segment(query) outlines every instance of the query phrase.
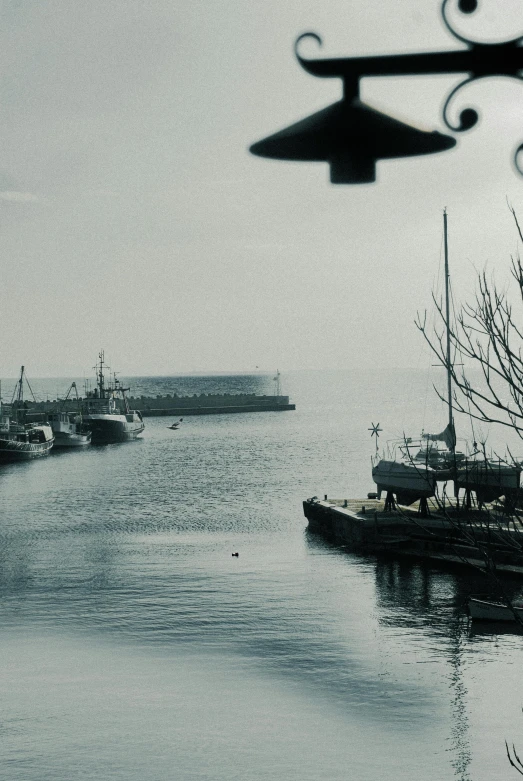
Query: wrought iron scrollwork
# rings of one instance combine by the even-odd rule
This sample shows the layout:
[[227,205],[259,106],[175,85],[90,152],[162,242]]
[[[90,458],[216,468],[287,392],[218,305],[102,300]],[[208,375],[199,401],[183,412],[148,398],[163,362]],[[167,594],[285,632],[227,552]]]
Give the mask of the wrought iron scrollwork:
[[[479,112],[470,106],[462,109],[457,119],[451,120],[450,109],[458,92],[473,82],[492,77],[507,77],[523,81],[523,32],[516,36],[494,41],[474,40],[455,28],[458,12],[464,15],[474,14],[479,8],[478,0],[442,0],[441,14],[445,27],[452,36],[463,44],[463,48],[447,51],[338,58],[306,56],[300,50],[302,42],[307,39],[313,40],[318,48],[322,48],[322,38],[314,32],[305,32],[297,38],[294,48],[295,55],[300,66],[309,74],[324,78],[337,77],[342,79],[344,86],[344,100],[351,101],[359,96],[359,84],[362,78],[369,77],[425,75],[436,74],[457,74],[462,78],[446,98],[442,109],[443,121],[447,128],[455,133],[466,132],[478,124]],[[523,176],[523,142],[516,150],[514,158],[516,168]]]
[[513,160],[514,166],[516,170],[519,174],[523,176],[523,168],[519,162],[519,158],[523,158],[523,143],[521,143],[515,151]]
[[319,47],[321,48],[323,44],[321,37],[317,34],[313,32],[305,32],[296,39],[294,47],[294,51],[296,58],[302,67],[306,67],[307,59],[300,55],[299,50],[300,42],[308,38],[316,41]]
[[447,127],[454,132],[462,132],[470,129],[476,125],[480,116],[477,111],[470,107],[464,109],[460,112],[458,124],[452,123],[449,118],[448,113],[448,109],[453,98],[459,91],[467,85],[477,80],[478,77],[472,76],[460,82],[450,93],[445,102],[442,112],[444,122]]
[[[450,120],[448,110],[454,97],[462,88],[475,81],[494,75],[501,75],[522,80],[523,71],[516,68],[507,68],[505,72],[499,73],[493,68],[490,73],[485,65],[484,72],[478,73],[474,72],[452,89],[444,104],[442,112],[444,123],[451,130],[455,132],[461,132],[469,130],[477,124],[479,117],[478,112],[474,109],[469,107],[462,110],[459,115],[459,123],[454,123]],[[443,20],[446,27],[455,38],[466,44],[470,51],[480,49],[485,55],[493,50],[508,52],[521,47],[523,39],[523,33],[510,39],[497,42],[483,43],[466,38],[463,34],[457,32],[452,26],[448,18],[447,9],[456,0],[444,0],[441,10]],[[478,6],[477,0],[457,0],[457,6],[462,13],[470,14],[477,10]],[[515,151],[513,160],[515,169],[523,176],[523,142]]]
[[443,0],[441,11],[443,21],[448,31],[457,39],[469,46],[482,45],[516,45],[523,37],[523,32],[513,38],[507,40],[486,42],[476,41],[468,38],[463,34],[457,31],[450,22],[447,11],[451,5],[456,4],[459,10],[463,14],[470,15],[478,9],[478,4],[477,0],[447,0]]

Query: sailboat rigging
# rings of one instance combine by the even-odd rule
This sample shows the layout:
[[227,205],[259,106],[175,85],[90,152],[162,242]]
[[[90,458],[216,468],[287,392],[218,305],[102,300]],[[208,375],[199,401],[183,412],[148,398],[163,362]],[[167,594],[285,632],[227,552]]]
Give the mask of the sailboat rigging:
[[408,438],[397,444],[401,458],[386,459],[375,456],[372,461],[372,477],[378,488],[378,497],[386,490],[388,506],[394,506],[394,494],[399,503],[409,505],[419,500],[421,513],[428,512],[427,499],[435,495],[438,482],[454,481],[454,494],[458,499],[460,489],[464,489],[466,506],[471,507],[471,492],[475,493],[479,505],[503,496],[511,502],[519,490],[521,469],[519,465],[488,457],[484,453],[480,459],[477,452],[470,456],[456,450],[457,443],[453,416],[452,363],[451,346],[450,283],[448,241],[448,222],[446,209],[443,215],[444,229],[444,253],[445,315],[444,319],[446,335],[443,362],[447,371],[447,392],[445,401],[448,408],[448,420],[446,428],[438,434],[422,434],[420,443]]

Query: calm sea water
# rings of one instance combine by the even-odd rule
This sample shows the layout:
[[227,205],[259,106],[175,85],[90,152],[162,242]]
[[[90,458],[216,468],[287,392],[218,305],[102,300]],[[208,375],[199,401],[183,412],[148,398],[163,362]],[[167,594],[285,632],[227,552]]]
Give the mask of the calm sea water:
[[[168,418],[149,419],[142,441],[54,454],[37,462],[4,466],[0,472],[0,765],[3,777],[16,781],[64,781],[69,779],[300,781],[457,779],[479,781],[514,777],[505,755],[505,738],[523,752],[522,637],[515,634],[471,633],[462,619],[462,605],[467,593],[486,590],[486,583],[466,576],[354,555],[308,533],[300,502],[308,496],[363,497],[370,489],[371,422],[380,422],[384,438],[409,430],[444,428],[445,412],[430,389],[431,380],[419,372],[346,372],[296,373],[283,377],[284,389],[298,406],[295,412],[186,418],[179,432],[168,431]],[[272,392],[272,377],[131,378],[132,393]],[[33,381],[35,392],[53,397],[67,388],[67,380]]]

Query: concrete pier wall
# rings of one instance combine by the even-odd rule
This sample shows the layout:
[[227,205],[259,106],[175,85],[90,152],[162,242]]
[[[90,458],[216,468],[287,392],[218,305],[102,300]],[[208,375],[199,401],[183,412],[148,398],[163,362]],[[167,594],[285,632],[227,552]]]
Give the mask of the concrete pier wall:
[[464,568],[477,567],[484,571],[488,555],[495,562],[497,572],[512,576],[523,577],[523,553],[519,548],[522,530],[514,528],[514,521],[502,515],[488,515],[495,510],[468,513],[461,510],[459,516],[455,515],[455,509],[449,508],[449,512],[432,511],[429,517],[423,518],[414,510],[402,507],[397,511],[385,511],[383,501],[377,500],[321,501],[315,498],[303,501],[303,508],[310,530],[354,551],[369,554],[390,555],[418,560],[424,560],[443,565]]
[[[295,404],[289,403],[289,396],[258,396],[254,394],[205,394],[179,397],[175,394],[155,397],[128,397],[129,408],[140,411],[143,417],[166,416],[175,416],[180,417],[198,415],[225,414],[271,411],[288,411],[295,410]],[[32,416],[56,410],[58,406],[65,411],[77,412],[78,402],[74,399],[69,399],[65,404],[59,400],[50,400],[43,402],[25,402],[28,415]],[[117,399],[117,403],[121,407],[121,402]]]

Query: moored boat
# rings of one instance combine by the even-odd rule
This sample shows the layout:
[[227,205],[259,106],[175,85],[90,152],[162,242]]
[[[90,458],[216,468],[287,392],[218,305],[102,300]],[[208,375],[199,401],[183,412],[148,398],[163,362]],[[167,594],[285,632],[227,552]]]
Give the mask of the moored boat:
[[82,447],[90,444],[91,440],[91,432],[80,416],[70,413],[57,411],[48,413],[48,421],[52,429],[55,439],[54,448],[69,447]]
[[29,423],[25,421],[25,408],[23,399],[24,367],[22,365],[20,377],[14,392],[11,405],[5,405],[0,400],[0,462],[6,462],[28,460],[48,455],[54,443],[54,437],[51,427],[45,423]]
[[[54,448],[71,447],[82,447],[90,444],[91,440],[91,432],[88,426],[83,420],[81,413],[76,385],[74,381],[70,387],[66,396],[59,409],[52,411],[47,414],[47,419],[53,431],[55,439]],[[78,405],[78,409],[77,413],[64,410],[64,407],[73,388],[75,390]]]
[[523,621],[523,602],[519,600],[513,603],[511,607],[499,601],[484,597],[477,597],[471,596],[467,603],[467,611],[471,618],[476,620],[483,621],[515,622],[520,620]]
[[27,460],[47,455],[55,443],[51,427],[46,424],[19,424],[8,419],[7,423],[0,424],[0,462]]
[[[96,388],[88,393],[82,404],[82,413],[83,419],[91,431],[93,444],[107,444],[127,441],[135,439],[143,432],[145,427],[140,411],[130,410],[126,394],[129,389],[122,387],[119,381],[115,378],[112,384],[106,384],[104,370],[108,369],[104,361],[104,354],[102,350],[99,354],[99,361],[96,366]],[[121,403],[123,409],[119,408]]]

